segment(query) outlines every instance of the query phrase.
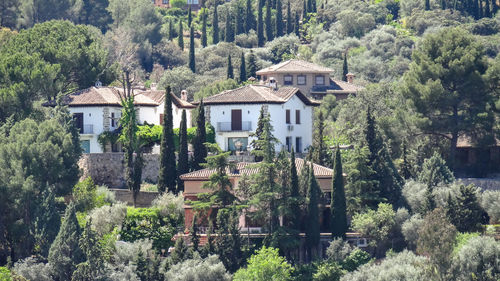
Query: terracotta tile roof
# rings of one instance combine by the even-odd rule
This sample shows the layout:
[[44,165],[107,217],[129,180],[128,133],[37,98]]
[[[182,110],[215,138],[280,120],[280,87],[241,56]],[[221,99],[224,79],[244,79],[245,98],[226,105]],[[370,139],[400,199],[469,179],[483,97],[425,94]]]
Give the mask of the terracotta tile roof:
[[[140,94],[144,95],[150,98],[159,104],[163,103],[165,95],[165,91],[161,90],[148,90],[144,91],[141,91]],[[196,106],[188,102],[177,97],[175,94],[171,93],[173,105],[174,103],[177,108],[184,108],[188,109],[191,108],[195,108]]]
[[[288,87],[282,87],[275,90],[267,86],[261,85],[247,85],[236,89],[224,91],[221,93],[208,97],[203,100],[205,104],[209,105],[224,104],[250,104],[271,103],[275,103],[279,104],[284,103],[290,99],[293,95],[297,95],[305,104],[314,106],[319,105],[319,102],[311,99],[302,94],[298,88]],[[200,102],[193,102],[193,104],[197,104]]]
[[[228,170],[226,171],[230,177],[238,177],[244,174],[249,175],[255,174],[259,171],[255,166],[256,163],[240,162],[236,164],[236,170],[239,173],[234,173]],[[211,175],[215,172],[215,170],[207,169],[203,169],[201,170],[195,171],[179,176],[183,180],[208,180]],[[333,170],[323,166],[313,163],[314,175],[318,178],[332,178]],[[299,174],[306,163],[308,164],[312,163],[300,158],[296,158],[295,161],[297,169],[297,173]]]
[[365,88],[354,84],[339,80],[330,79],[330,83],[329,85],[321,86],[313,86],[311,92],[314,93],[325,93],[323,94],[330,93],[334,93],[332,94],[338,93],[355,94],[359,91]]
[[259,75],[271,73],[332,73],[333,71],[332,69],[302,60],[292,59],[257,71],[256,74]]

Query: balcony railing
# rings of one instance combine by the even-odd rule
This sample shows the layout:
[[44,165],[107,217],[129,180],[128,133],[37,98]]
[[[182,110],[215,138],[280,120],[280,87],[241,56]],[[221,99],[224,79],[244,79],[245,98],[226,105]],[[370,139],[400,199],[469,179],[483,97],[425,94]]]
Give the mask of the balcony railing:
[[84,126],[79,128],[80,134],[93,134],[93,125],[89,124],[87,125],[82,125]]
[[245,122],[241,122],[241,129],[233,129],[232,122],[217,122],[217,132],[222,132],[241,131],[250,131],[252,130],[251,125],[251,121],[243,121]]

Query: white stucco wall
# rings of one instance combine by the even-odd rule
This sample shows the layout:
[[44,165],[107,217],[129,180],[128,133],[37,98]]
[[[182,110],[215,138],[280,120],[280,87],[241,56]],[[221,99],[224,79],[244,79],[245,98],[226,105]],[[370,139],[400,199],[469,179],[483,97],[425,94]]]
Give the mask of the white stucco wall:
[[[178,108],[175,104],[172,104],[173,123],[173,127],[175,128],[179,128],[182,117],[182,109]],[[191,128],[191,110],[193,109],[186,109],[187,128]],[[164,103],[161,103],[158,107],[157,112],[158,110],[158,117],[159,115],[164,113]]]
[[97,137],[103,130],[103,107],[69,107],[70,114],[79,113],[83,113],[83,121],[84,129],[86,125],[92,125],[93,129],[91,134],[81,134],[80,137],[81,140],[90,140],[90,153],[98,153],[102,152],[101,148],[97,141]]

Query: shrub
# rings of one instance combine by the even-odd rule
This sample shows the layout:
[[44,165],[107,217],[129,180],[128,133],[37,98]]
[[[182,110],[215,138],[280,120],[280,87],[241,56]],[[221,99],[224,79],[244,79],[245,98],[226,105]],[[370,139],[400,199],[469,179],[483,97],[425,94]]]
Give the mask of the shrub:
[[490,221],[493,223],[499,222],[500,220],[500,191],[493,191],[489,190],[484,192],[483,192],[481,196],[481,204],[482,206],[486,211],[490,217]]
[[500,276],[500,265],[499,261],[500,253],[500,243],[493,238],[489,237],[485,237],[478,236],[469,239],[465,245],[460,249],[458,253],[453,259],[451,270],[452,280],[462,281],[473,280],[496,281]]
[[159,196],[152,202],[152,206],[158,209],[161,216],[165,217],[169,217],[178,222],[181,223],[183,222],[184,212],[184,198],[182,194],[176,195],[169,192],[165,192]]
[[133,242],[116,241],[115,246],[115,251],[113,259],[114,264],[118,265],[122,264],[127,265],[131,263],[134,263],[138,255],[139,251],[148,252],[152,249],[153,245],[151,240],[147,239],[143,239],[141,240],[137,240]]
[[10,281],[12,280],[11,276],[12,277],[11,273],[8,268],[4,267],[0,267],[0,280],[5,281]]
[[363,236],[371,238],[370,244],[373,246],[377,246],[377,251],[382,251],[384,246],[388,241],[388,240],[395,230],[395,213],[390,204],[380,203],[377,210],[370,210],[365,213],[355,215],[352,220],[352,227],[354,231],[359,232]]
[[354,247],[352,246],[346,241],[340,238],[337,238],[332,241],[326,251],[326,254],[329,260],[339,263],[343,261],[354,249]]
[[406,242],[413,248],[415,248],[417,244],[418,236],[418,231],[422,226],[424,221],[421,215],[419,214],[415,214],[409,219],[405,221],[402,225],[402,233],[404,237]]
[[365,251],[358,248],[356,248],[346,257],[342,263],[342,267],[346,270],[350,272],[354,271],[359,267],[371,261],[372,259],[370,254]]
[[264,246],[249,258],[247,267],[239,269],[234,275],[234,281],[245,281],[249,280],[258,281],[266,281],[270,280],[283,281],[291,279],[292,266],[287,263],[286,259],[280,256],[277,249],[273,248],[268,248]]
[[93,228],[101,238],[104,234],[110,233],[114,229],[121,226],[124,219],[127,213],[127,208],[125,203],[119,203],[112,206],[103,206],[92,210],[89,215],[91,219]]
[[[13,270],[16,274],[20,275],[28,280],[45,281],[50,281],[54,280],[50,273],[50,265],[47,263],[40,262],[35,258],[30,257],[19,261],[14,264]],[[0,278],[1,281],[5,279]]]
[[112,205],[116,203],[116,198],[115,193],[110,190],[107,186],[97,186],[96,193],[96,206]]
[[248,34],[243,33],[235,36],[235,44],[240,47],[245,48],[252,48],[257,46],[258,42],[258,40],[256,32],[252,29]]
[[188,281],[192,280],[215,281],[231,281],[231,275],[227,271],[222,263],[217,256],[213,255],[209,256],[204,259],[200,259],[199,255],[195,255],[195,257],[176,264],[171,267],[169,271],[166,272],[165,276],[165,280],[174,281]]
[[339,264],[334,262],[326,262],[319,265],[317,271],[313,275],[313,280],[316,281],[338,281],[345,272]]
[[[151,125],[147,124],[147,125],[138,126],[138,130],[137,133],[138,137],[145,141],[148,145],[158,144],[161,142],[162,132],[162,126],[158,125]],[[206,134],[207,142],[211,143],[215,143],[215,129],[210,125],[206,127]],[[192,128],[187,128],[187,132],[188,142],[192,144],[194,138],[196,134],[196,127],[190,127]],[[177,152],[179,149],[179,128],[173,128],[174,136],[174,141]]]
[[96,199],[96,186],[90,176],[82,181],[78,182],[73,189],[73,199],[75,203],[76,210],[80,212],[86,212],[94,208]]

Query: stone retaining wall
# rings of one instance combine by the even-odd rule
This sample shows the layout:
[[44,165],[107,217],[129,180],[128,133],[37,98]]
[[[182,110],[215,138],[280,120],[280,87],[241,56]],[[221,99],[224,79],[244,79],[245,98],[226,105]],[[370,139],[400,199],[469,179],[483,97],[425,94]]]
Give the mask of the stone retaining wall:
[[[90,176],[97,185],[105,185],[111,188],[125,188],[124,171],[125,171],[124,162],[124,153],[92,153],[90,154],[83,154],[78,163],[82,173],[81,180]],[[160,154],[144,154],[144,165],[142,173],[142,180],[146,182],[157,183],[160,163]]]
[[[157,192],[150,192],[140,191],[136,199],[136,206],[139,207],[150,207],[152,202],[160,194]],[[117,200],[120,201],[124,202],[131,206],[133,205],[133,198],[132,193],[130,190],[124,189],[110,189],[115,195]]]

